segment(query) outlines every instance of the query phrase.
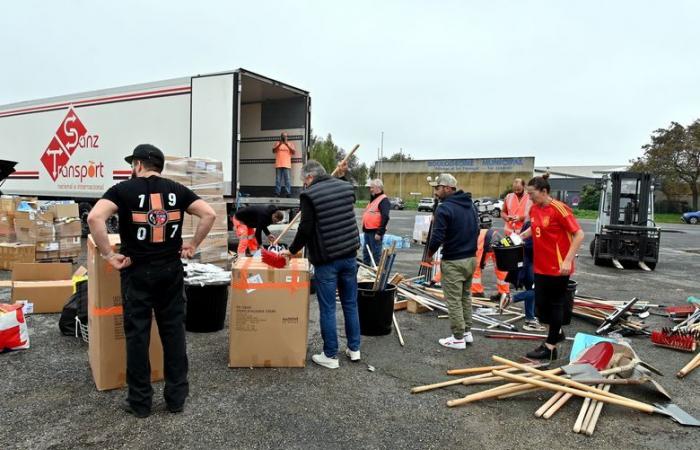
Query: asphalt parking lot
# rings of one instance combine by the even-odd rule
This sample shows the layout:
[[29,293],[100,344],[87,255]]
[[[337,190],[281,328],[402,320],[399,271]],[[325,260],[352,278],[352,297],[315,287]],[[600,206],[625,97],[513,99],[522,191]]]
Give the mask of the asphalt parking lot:
[[[488,365],[493,354],[515,359],[537,344],[529,341],[488,340],[477,334],[475,343],[463,351],[443,349],[436,340],[449,334],[448,323],[433,313],[418,314],[396,313],[407,346],[401,348],[395,335],[363,338],[361,363],[351,363],[342,357],[340,369],[334,371],[314,366],[309,357],[321,348],[317,306],[312,298],[309,329],[308,364],[304,369],[231,369],[227,368],[228,330],[207,334],[188,333],[191,393],[185,412],[176,416],[165,411],[161,398],[162,384],[155,385],[154,415],[141,421],[119,410],[126,391],[96,392],[88,365],[86,344],[74,338],[61,336],[57,328],[58,315],[36,315],[29,318],[31,350],[0,355],[0,400],[2,415],[0,442],[1,449],[152,448],[504,448],[623,448],[684,449],[697,448],[700,429],[684,428],[669,419],[612,406],[605,407],[595,434],[591,438],[571,432],[581,400],[571,401],[550,420],[536,419],[533,413],[549,395],[541,393],[447,409],[446,402],[482,388],[458,386],[416,395],[408,393],[412,386],[446,380],[445,369]],[[661,260],[654,273],[594,266],[587,250],[593,228],[593,221],[581,221],[587,237],[577,263],[576,279],[580,293],[619,301],[636,297],[665,305],[681,305],[689,295],[700,296],[700,226],[665,225],[661,246]],[[652,346],[646,337],[630,337],[630,342],[642,358],[660,368],[666,376],[657,378],[680,407],[700,418],[700,371],[680,381],[673,374],[691,358],[689,354]],[[395,270],[414,277],[423,248],[415,245],[399,252]],[[410,237],[416,211],[392,211],[389,233]],[[615,392],[649,402],[656,400],[649,391],[630,387],[614,387]],[[577,331],[594,332],[594,325],[575,319],[566,331],[571,336]],[[646,321],[658,328],[672,323],[665,318],[653,315]],[[495,279],[487,268],[484,277],[487,288],[495,289]],[[7,301],[10,293],[2,289],[0,301]],[[9,279],[9,272],[0,272],[0,279]],[[568,357],[568,347],[564,345],[561,357]],[[342,336],[342,315],[338,316]]]

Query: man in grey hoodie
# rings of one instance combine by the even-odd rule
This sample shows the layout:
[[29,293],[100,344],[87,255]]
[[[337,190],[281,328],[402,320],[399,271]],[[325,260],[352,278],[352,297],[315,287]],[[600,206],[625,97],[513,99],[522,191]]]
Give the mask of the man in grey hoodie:
[[432,184],[435,194],[441,201],[437,209],[428,246],[428,257],[431,258],[442,245],[442,257],[440,265],[442,274],[441,281],[445,299],[447,304],[452,333],[450,337],[438,340],[440,344],[448,348],[465,349],[467,343],[473,343],[471,331],[472,319],[471,282],[476,266],[476,254],[479,231],[478,213],[472,202],[471,196],[461,190],[457,190],[457,180],[450,174],[440,174]]

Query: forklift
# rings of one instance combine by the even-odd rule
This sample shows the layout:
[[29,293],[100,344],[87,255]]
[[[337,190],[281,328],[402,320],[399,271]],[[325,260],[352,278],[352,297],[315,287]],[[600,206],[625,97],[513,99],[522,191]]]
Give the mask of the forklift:
[[613,172],[603,177],[601,185],[601,193],[596,224],[595,236],[590,246],[590,252],[595,265],[604,265],[612,263],[618,269],[637,266],[646,271],[654,270],[658,262],[660,242],[660,229],[654,221],[654,181],[650,173],[626,172]]

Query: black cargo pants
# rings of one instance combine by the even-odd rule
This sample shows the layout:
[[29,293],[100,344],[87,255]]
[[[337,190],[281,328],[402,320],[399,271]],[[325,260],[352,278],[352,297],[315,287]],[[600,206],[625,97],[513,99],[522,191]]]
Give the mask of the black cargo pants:
[[168,406],[172,408],[184,405],[189,389],[187,377],[188,365],[186,350],[184,321],[185,317],[184,284],[184,271],[180,259],[157,261],[137,263],[121,271],[121,286],[124,316],[124,329],[126,338],[128,401],[136,411],[150,411],[153,393],[150,378],[149,348],[152,317],[154,312],[163,346],[164,358],[164,376],[165,380],[164,397]]

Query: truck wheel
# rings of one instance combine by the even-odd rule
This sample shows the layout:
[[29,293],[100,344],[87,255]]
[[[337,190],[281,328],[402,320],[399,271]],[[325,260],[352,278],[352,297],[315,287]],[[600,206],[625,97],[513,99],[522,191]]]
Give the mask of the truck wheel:
[[501,214],[501,212],[499,208],[496,208],[492,210],[491,215],[496,218],[499,218]]
[[79,211],[81,222],[82,229],[82,233],[83,237],[87,236],[90,232],[87,220],[89,214],[91,210],[93,205],[89,203],[85,202],[81,202],[79,205]]
[[119,232],[119,220],[118,215],[115,214],[110,217],[106,222],[108,233],[115,234]]
[[594,256],[595,252],[596,239],[594,237],[592,241],[591,241],[589,249],[590,249],[590,253],[592,257]]

